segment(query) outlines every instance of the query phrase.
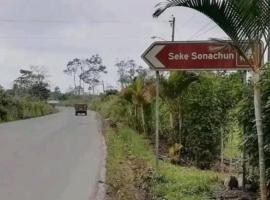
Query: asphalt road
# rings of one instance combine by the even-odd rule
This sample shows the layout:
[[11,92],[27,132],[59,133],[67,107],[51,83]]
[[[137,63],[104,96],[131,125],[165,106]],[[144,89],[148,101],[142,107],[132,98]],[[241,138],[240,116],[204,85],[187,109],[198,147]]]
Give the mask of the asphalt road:
[[103,158],[102,143],[102,137],[99,131],[99,125],[94,112],[89,112],[88,116],[74,116],[74,110],[71,108],[61,108],[59,113],[43,117],[1,124],[0,125],[0,199],[7,200],[84,200],[95,199],[94,195],[96,192]]

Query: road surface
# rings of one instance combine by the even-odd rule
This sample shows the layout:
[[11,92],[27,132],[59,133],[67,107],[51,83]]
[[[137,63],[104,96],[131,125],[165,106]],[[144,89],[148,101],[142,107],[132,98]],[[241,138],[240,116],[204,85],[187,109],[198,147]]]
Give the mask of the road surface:
[[61,108],[59,113],[43,117],[0,124],[0,199],[7,200],[94,200],[100,173],[104,156],[102,148],[102,137],[99,130],[99,125],[94,112],[89,112],[88,116],[74,116],[74,110],[71,108]]

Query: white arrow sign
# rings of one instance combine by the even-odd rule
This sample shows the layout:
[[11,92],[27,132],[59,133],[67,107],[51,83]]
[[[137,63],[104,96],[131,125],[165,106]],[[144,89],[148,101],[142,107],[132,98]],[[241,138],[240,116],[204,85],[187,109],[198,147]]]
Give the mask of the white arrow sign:
[[154,66],[152,67],[157,68],[163,69],[166,67],[157,59],[156,55],[166,46],[164,45],[151,45],[149,49],[142,55],[143,60],[151,66]]

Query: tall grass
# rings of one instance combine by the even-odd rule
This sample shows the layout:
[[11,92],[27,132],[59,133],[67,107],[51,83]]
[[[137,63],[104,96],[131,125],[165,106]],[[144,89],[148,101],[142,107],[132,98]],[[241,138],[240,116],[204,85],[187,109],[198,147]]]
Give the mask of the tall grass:
[[[207,199],[207,198],[211,192],[212,186],[220,184],[222,179],[222,175],[218,173],[210,171],[204,171],[194,168],[186,168],[172,165],[172,164],[161,161],[158,170],[156,170],[154,175],[149,183],[151,192],[158,198],[168,200],[198,200]],[[155,168],[155,158],[153,152],[148,144],[147,140],[141,135],[128,128],[123,128],[118,131],[109,131],[107,135],[108,152],[107,169],[107,181],[109,185],[114,185],[117,189],[117,184],[119,181],[119,191],[122,185],[120,185],[131,181],[131,173],[124,171],[128,168],[122,166],[129,162],[127,158],[131,155],[143,160],[149,168]]]
[[41,101],[30,101],[29,99],[25,99],[21,98],[22,99],[10,99],[4,103],[0,104],[0,122],[4,122],[22,119],[24,119],[41,116],[52,113],[54,112],[54,108],[50,105],[45,102]]

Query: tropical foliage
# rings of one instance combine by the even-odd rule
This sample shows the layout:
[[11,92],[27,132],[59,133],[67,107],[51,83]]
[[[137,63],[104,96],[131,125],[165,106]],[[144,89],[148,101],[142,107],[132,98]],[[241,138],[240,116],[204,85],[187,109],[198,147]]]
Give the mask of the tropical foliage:
[[[266,200],[267,198],[265,171],[264,144],[264,137],[262,119],[261,90],[259,83],[260,81],[260,69],[263,63],[262,62],[264,54],[269,46],[270,36],[269,24],[270,10],[270,4],[268,0],[263,0],[259,1],[255,0],[225,0],[221,1],[217,0],[167,0],[166,2],[158,4],[158,8],[153,15],[157,17],[168,8],[178,6],[190,8],[200,12],[207,16],[211,19],[229,36],[232,41],[224,41],[218,40],[219,42],[224,44],[224,46],[228,45],[233,46],[249,65],[253,71],[254,93],[254,112],[256,120],[256,125],[258,141],[259,162],[260,176],[260,182],[261,196],[262,200]],[[264,44],[260,41],[263,40]]]
[[[190,165],[192,164],[204,169],[208,169],[219,160],[221,148],[221,131],[225,132],[223,133],[225,144],[231,131],[227,125],[235,119],[233,111],[242,98],[243,85],[241,73],[228,73],[224,72],[220,73],[203,72],[198,74],[182,72],[175,72],[168,76],[164,75],[161,78],[161,88],[160,123],[162,147],[166,147],[165,154],[169,152],[170,147],[175,146],[181,147],[181,152],[178,153],[180,157],[177,162]],[[137,77],[134,82],[124,89],[117,95],[113,95],[105,96],[92,102],[92,107],[102,113],[105,117],[109,117],[115,123],[124,123],[146,135],[150,140],[154,140],[155,120],[155,92],[154,81],[151,76],[143,77]],[[181,141],[178,132],[181,131]],[[179,123],[181,123],[181,129],[179,130]],[[179,122],[179,112],[181,117]]]

